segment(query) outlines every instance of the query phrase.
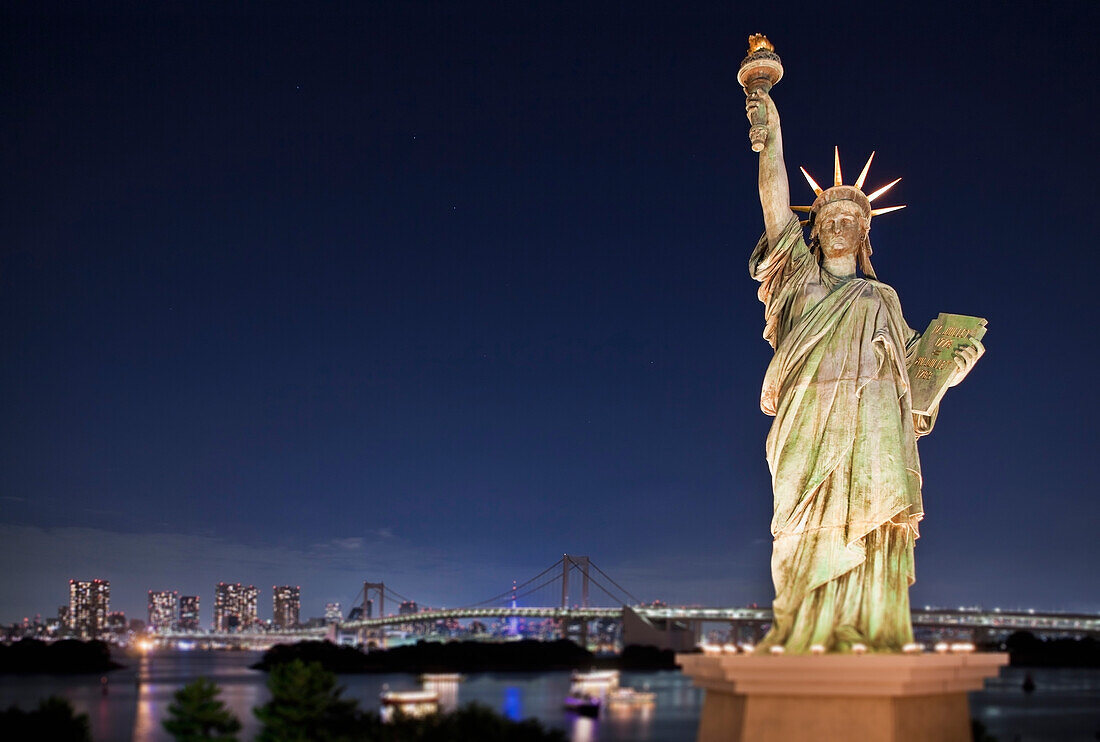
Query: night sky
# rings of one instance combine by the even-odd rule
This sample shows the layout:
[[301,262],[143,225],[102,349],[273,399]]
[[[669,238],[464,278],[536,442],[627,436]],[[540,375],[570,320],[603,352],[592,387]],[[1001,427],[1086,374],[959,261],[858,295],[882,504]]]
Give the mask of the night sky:
[[913,603],[1100,611],[1096,420],[1098,150],[1095,141],[1100,3],[837,4],[700,3],[402,2],[324,7],[320,5],[157,3],[158,13],[115,3],[67,3],[54,13],[6,7],[0,20],[0,562],[0,622],[56,613],[71,578],[112,580],[112,608],[143,619],[149,588],[200,595],[208,624],[217,580],[259,585],[261,617],[271,617],[271,584],[301,584],[304,619],[333,599],[348,605],[364,580],[382,581],[424,605],[468,605],[532,576],[564,553],[585,554],[639,598],[711,605],[770,604],[770,487],[763,442],[771,420],[757,406],[770,352],[747,259],[763,227],[737,69],[750,32],[768,33],[787,70],[773,94],[782,115],[794,203],[812,202],[797,165],[826,182],[836,144],[850,183],[872,149],[877,151],[868,187],[904,178],[878,205],[909,204],[872,225],[875,270],[899,292],[909,324],[920,331],[941,311],[988,317],[987,353],[964,384],[948,392],[934,433],[921,441],[925,508]]

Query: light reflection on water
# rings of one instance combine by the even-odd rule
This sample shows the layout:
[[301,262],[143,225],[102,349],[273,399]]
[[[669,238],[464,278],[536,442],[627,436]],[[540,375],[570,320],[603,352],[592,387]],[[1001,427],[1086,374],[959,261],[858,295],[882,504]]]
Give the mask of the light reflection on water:
[[572,742],[594,742],[598,739],[597,728],[597,720],[585,717],[576,717],[573,722],[572,731]]
[[502,711],[506,717],[514,721],[519,721],[523,719],[522,710],[521,695],[518,688],[510,686],[505,689],[504,705]]
[[[260,655],[246,652],[160,652],[140,658],[121,658],[128,668],[110,673],[105,696],[98,675],[66,677],[36,676],[22,677],[0,676],[0,708],[14,703],[28,709],[53,693],[69,698],[79,712],[89,714],[95,742],[172,742],[161,726],[174,693],[186,683],[203,676],[212,678],[222,688],[221,698],[243,723],[242,740],[252,739],[260,729],[251,709],[267,701],[264,674],[248,668]],[[655,708],[622,712],[608,711],[597,720],[567,714],[561,706],[570,684],[570,672],[479,674],[467,676],[457,687],[457,703],[476,701],[516,719],[533,716],[570,734],[572,742],[680,742],[694,739],[703,694],[678,672],[622,673],[622,685],[641,688],[647,683],[657,695]],[[1038,688],[1029,696],[1020,689],[1026,671],[1010,668],[979,693],[971,694],[971,710],[1001,742],[1050,742],[1068,740],[1095,741],[1100,723],[1100,670],[1042,669],[1030,670]],[[393,690],[411,690],[420,687],[415,675],[341,675],[346,697],[357,699],[363,708],[377,709],[383,683]]]

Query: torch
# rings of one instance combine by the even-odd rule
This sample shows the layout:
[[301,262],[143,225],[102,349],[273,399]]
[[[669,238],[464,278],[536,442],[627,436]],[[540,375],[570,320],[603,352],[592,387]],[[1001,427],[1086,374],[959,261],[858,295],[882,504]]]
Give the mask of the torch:
[[[768,92],[783,77],[783,69],[780,58],[774,51],[774,47],[763,34],[754,34],[749,37],[748,55],[741,63],[737,78],[747,95],[760,91]],[[749,133],[752,150],[757,153],[764,149],[768,137],[767,120],[767,110],[763,105],[752,112],[750,120],[751,126]]]

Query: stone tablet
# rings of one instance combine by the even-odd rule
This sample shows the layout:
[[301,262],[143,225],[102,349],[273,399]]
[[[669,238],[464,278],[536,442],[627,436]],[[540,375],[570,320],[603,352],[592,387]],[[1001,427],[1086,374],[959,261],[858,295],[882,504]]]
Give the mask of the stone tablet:
[[930,325],[919,341],[908,366],[913,412],[927,415],[931,415],[944,395],[953,374],[957,368],[954,358],[955,352],[972,338],[981,340],[986,332],[987,319],[969,316],[941,313]]

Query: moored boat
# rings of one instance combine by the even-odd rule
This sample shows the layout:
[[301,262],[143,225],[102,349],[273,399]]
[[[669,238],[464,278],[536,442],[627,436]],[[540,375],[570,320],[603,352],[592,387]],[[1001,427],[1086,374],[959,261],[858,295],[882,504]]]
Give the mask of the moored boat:
[[582,695],[577,695],[569,694],[564,701],[564,709],[583,716],[594,718],[598,716],[601,704],[601,700],[598,696]]
[[655,705],[656,693],[646,690],[638,691],[633,688],[627,687],[622,687],[608,693],[607,703],[610,708],[635,708],[646,707]]
[[380,696],[382,707],[381,714],[383,721],[390,721],[397,712],[407,717],[420,718],[438,713],[439,709],[439,694],[434,691],[423,690],[417,691],[391,691],[385,690]]

